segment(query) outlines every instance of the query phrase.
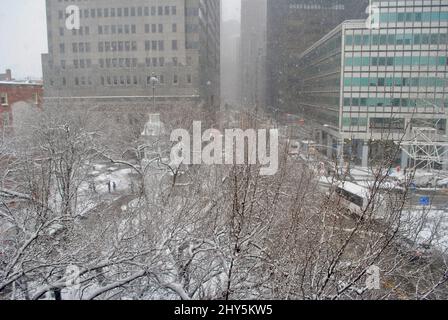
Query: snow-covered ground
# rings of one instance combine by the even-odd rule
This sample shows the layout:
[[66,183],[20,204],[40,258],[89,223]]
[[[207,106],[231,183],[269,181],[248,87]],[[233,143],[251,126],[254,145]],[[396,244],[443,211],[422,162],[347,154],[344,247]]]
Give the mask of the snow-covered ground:
[[[100,170],[102,171],[94,170],[88,173],[92,177],[90,182],[83,182],[81,186],[80,191],[85,192],[95,192],[99,194],[104,194],[109,193],[109,181],[111,185],[111,192],[118,192],[129,191],[131,184],[131,177],[132,169],[128,168],[124,169],[120,169],[116,167],[109,167],[105,170]],[[99,165],[95,165],[95,169],[99,169]],[[117,188],[114,190],[113,186],[114,182]]]
[[[78,215],[83,216],[98,205],[98,196],[105,195],[109,195],[113,198],[117,198],[124,193],[132,191],[132,176],[133,170],[130,168],[120,168],[116,166],[108,166],[104,164],[95,164],[89,174],[89,181],[82,182],[79,189],[79,199],[82,199],[77,206]],[[109,190],[109,182],[110,184],[110,193]],[[114,187],[114,182],[115,184],[115,190]]]
[[448,248],[448,211],[444,210],[423,210],[413,209],[413,210],[404,210],[403,220],[408,232],[405,236],[411,240],[415,240],[419,244],[428,244],[442,252],[447,252]]

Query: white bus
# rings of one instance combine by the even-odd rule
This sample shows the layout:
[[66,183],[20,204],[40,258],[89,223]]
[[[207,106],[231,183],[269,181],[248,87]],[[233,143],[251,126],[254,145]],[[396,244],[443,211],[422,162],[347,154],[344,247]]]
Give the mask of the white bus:
[[345,207],[352,213],[356,215],[361,216],[365,211],[370,201],[370,207],[374,213],[374,219],[383,219],[385,212],[385,208],[383,205],[384,199],[381,195],[377,194],[372,201],[372,196],[369,188],[364,187],[350,182],[343,182],[335,185],[333,190],[335,195],[341,204]]

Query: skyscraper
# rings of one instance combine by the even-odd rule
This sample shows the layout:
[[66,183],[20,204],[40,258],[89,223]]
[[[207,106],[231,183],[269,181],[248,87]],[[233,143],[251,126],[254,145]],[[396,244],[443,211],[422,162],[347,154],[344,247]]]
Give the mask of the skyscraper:
[[[373,28],[364,20],[346,21],[319,40],[294,61],[296,72],[301,75],[302,80],[298,86],[298,108],[306,119],[312,123],[318,134],[316,138],[320,145],[327,145],[329,154],[337,150],[341,161],[343,155],[354,157],[366,168],[369,163],[369,156],[382,155],[384,147],[400,143],[404,147],[401,160],[402,167],[407,167],[412,147],[418,150],[413,165],[419,165],[419,158],[423,162],[430,161],[448,166],[448,159],[442,159],[441,155],[447,156],[448,144],[446,137],[448,101],[448,0],[435,0],[430,3],[420,0],[406,2],[393,0],[384,1],[374,0],[374,4],[378,6],[377,21],[378,27]],[[413,145],[423,132],[428,133],[424,139]]]
[[295,112],[297,103],[297,84],[301,76],[294,71],[294,59],[328,32],[347,19],[360,19],[366,17],[366,10],[369,4],[369,0],[267,0],[267,67],[268,105],[284,111]]
[[[201,1],[197,0],[134,0],[130,1],[112,0],[73,1],[47,0],[48,54],[43,54],[43,67],[45,94],[48,102],[53,98],[78,99],[82,97],[99,101],[115,101],[117,97],[136,100],[151,101],[145,98],[152,95],[152,77],[157,77],[156,94],[158,101],[170,102],[174,101],[198,103],[202,101],[212,106],[219,106],[220,92],[220,0]],[[66,26],[67,13],[66,8],[71,5],[79,7],[80,25],[79,29],[69,30]]]
[[240,24],[238,20],[228,20],[222,22],[222,42],[221,44],[223,49],[221,52],[221,96],[222,104],[239,105],[241,99],[240,94],[241,89],[240,76],[241,69],[240,68]]
[[265,106],[266,102],[266,38],[267,0],[242,0],[241,15],[241,80],[242,100],[241,102],[244,107]]

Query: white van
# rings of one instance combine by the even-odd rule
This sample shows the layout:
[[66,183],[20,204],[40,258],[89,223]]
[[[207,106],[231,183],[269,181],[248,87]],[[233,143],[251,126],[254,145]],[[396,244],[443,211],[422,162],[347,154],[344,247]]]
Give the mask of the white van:
[[[351,182],[340,182],[333,187],[334,193],[340,202],[345,207],[352,213],[356,215],[361,216],[366,209],[369,204],[371,200],[371,194],[370,189],[356,184]],[[375,214],[374,219],[380,219],[384,218],[385,213],[384,198],[378,194],[373,200],[373,204],[369,205],[373,208]]]

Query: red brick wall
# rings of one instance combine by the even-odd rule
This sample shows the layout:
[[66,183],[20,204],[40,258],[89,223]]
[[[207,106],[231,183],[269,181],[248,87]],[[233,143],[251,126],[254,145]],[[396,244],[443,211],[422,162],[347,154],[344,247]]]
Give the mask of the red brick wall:
[[37,106],[40,107],[42,106],[43,89],[43,85],[17,84],[4,84],[0,83],[0,94],[5,93],[7,94],[7,106],[0,105],[0,128],[2,128],[4,123],[3,119],[7,114],[9,118],[9,126],[12,126],[13,122],[13,114],[12,109],[13,105],[17,102],[27,102],[34,105],[36,102],[34,96],[37,92],[39,99],[38,97]]

